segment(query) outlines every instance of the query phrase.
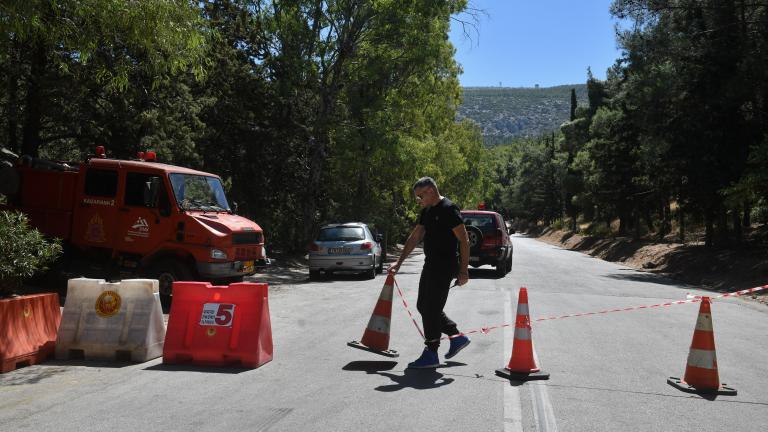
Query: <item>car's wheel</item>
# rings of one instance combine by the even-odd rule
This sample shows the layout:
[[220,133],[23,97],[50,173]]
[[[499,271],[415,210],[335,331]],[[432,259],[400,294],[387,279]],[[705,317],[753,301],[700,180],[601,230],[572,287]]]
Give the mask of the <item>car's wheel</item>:
[[380,259],[377,271],[381,274],[384,273],[384,257],[383,254],[380,258]]
[[498,262],[496,266],[496,275],[500,277],[502,277],[507,273],[506,269],[507,259],[505,258]]
[[478,227],[472,226],[467,226],[467,231],[469,242],[470,250],[475,250],[479,248],[482,242],[483,236],[482,231]]
[[513,256],[511,252],[510,251],[510,255],[508,259],[507,258],[506,271],[507,273],[511,272],[512,268],[513,260]]
[[317,270],[310,270],[309,272],[309,276],[310,280],[319,280],[320,276],[320,272]]
[[374,279],[376,275],[376,268],[375,257],[370,267],[367,271],[366,269],[365,275],[367,279]]

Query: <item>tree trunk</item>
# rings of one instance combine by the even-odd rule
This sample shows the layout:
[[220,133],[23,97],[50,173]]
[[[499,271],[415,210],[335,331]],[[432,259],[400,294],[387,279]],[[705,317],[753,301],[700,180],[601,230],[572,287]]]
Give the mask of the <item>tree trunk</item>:
[[746,229],[749,230],[751,226],[751,203],[749,202],[745,202],[744,205],[744,210],[742,226]]
[[641,236],[641,229],[640,212],[638,211],[634,211],[633,214],[634,227],[633,236],[633,240],[639,240]]
[[46,50],[42,41],[36,41],[33,48],[30,72],[27,83],[27,92],[25,104],[26,116],[23,127],[21,153],[33,156],[38,156],[42,119],[42,83],[46,68]]
[[653,219],[651,212],[651,207],[649,206],[644,208],[643,214],[646,222],[646,226],[649,234],[653,232],[655,228],[654,226]]
[[705,247],[712,247],[714,238],[714,218],[711,210],[705,210]]
[[308,139],[308,149],[309,165],[308,182],[304,199],[303,208],[304,238],[299,241],[304,243],[310,238],[315,225],[317,221],[318,199],[320,195],[321,180],[326,154],[326,144],[327,136],[316,136],[321,135],[326,132],[321,132],[313,136]]
[[736,206],[731,212],[733,226],[734,238],[736,243],[739,244],[743,241],[743,234],[741,224],[740,209]]
[[727,209],[724,205],[720,204],[717,208],[717,217],[715,245],[720,247],[727,246],[729,239],[728,220]]
[[619,229],[618,236],[624,236],[628,233],[631,228],[632,219],[632,212],[627,209],[625,204],[621,204],[621,207],[618,209],[619,213]]
[[18,117],[19,113],[18,100],[18,89],[20,76],[19,61],[19,55],[20,51],[19,44],[14,36],[11,42],[8,69],[7,95],[6,111],[8,120],[7,131],[7,140],[6,147],[15,153],[19,153],[20,149],[18,139]]
[[8,80],[7,99],[6,110],[8,118],[7,140],[6,147],[14,152],[19,153],[20,149],[18,145],[18,139],[17,135],[18,129],[18,102],[17,98],[18,90],[18,78],[14,70],[9,75]]
[[661,222],[659,230],[659,239],[663,240],[667,234],[671,231],[671,214],[670,203],[668,198],[664,198],[661,208]]
[[678,208],[679,228],[679,234],[678,239],[680,243],[684,244],[685,242],[685,215],[681,207]]

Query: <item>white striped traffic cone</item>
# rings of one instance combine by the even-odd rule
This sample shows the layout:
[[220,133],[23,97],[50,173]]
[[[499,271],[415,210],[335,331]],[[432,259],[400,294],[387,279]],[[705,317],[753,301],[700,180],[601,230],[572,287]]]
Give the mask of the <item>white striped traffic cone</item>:
[[666,380],[669,384],[682,391],[693,393],[729,395],[737,395],[737,390],[720,383],[717,365],[711,310],[710,298],[705,296],[702,300],[687,361],[684,378],[671,377]]
[[348,346],[368,351],[389,357],[398,357],[399,355],[397,351],[389,349],[389,340],[394,281],[393,275],[389,273],[361,341],[354,341],[348,342]]

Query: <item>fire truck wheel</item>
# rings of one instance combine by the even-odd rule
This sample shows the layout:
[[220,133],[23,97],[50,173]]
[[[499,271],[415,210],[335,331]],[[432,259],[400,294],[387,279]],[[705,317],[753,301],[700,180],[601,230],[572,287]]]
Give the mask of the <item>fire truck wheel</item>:
[[169,300],[172,294],[172,284],[176,281],[187,281],[195,279],[187,266],[180,262],[175,260],[163,260],[149,267],[146,272],[149,277],[159,280],[159,294]]

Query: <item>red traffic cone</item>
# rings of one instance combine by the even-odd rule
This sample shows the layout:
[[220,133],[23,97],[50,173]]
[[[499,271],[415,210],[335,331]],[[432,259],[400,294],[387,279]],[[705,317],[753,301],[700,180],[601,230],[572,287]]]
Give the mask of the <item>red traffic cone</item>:
[[528,306],[527,289],[521,286],[519,293],[519,297],[514,336],[512,354],[509,363],[506,368],[496,369],[496,374],[503,377],[520,381],[549,379],[549,374],[542,371],[536,364],[533,353],[533,345],[531,335],[531,329]]
[[389,341],[391,315],[394,283],[394,277],[390,273],[387,278],[361,341],[354,341],[348,342],[348,346],[368,351],[390,357],[399,357],[398,351],[388,349]]
[[687,361],[684,380],[674,377],[668,378],[667,382],[674,387],[684,392],[703,394],[736,395],[736,390],[720,383],[717,365],[711,310],[710,298],[705,296],[702,300]]

